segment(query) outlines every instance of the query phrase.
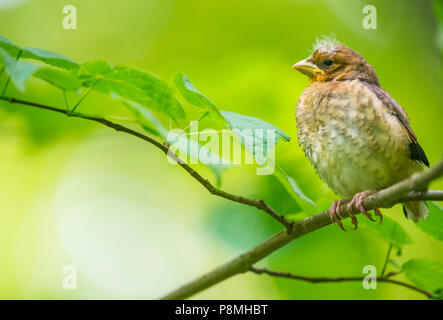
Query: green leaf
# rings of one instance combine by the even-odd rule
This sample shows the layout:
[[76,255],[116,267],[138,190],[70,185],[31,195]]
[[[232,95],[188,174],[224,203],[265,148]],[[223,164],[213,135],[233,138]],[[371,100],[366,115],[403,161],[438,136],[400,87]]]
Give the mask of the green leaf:
[[424,220],[420,220],[420,221],[416,223],[416,226],[429,235],[440,241],[443,241],[443,208],[432,202],[428,202],[429,212],[428,218]]
[[21,49],[20,47],[16,45],[8,39],[2,36],[0,36],[0,48],[7,52],[9,54],[13,57],[17,57]]
[[211,100],[197,90],[194,86],[184,74],[180,73],[176,73],[173,78],[175,86],[186,101],[195,106],[204,109],[211,111],[221,116],[220,112]]
[[359,217],[359,227],[364,230],[373,233],[382,239],[391,244],[398,249],[401,249],[403,245],[413,244],[413,241],[408,234],[401,225],[394,220],[386,216],[383,217],[383,222],[380,224],[375,223],[366,218]]
[[52,66],[68,70],[79,69],[79,64],[69,58],[63,56],[57,53],[41,49],[36,48],[32,48],[26,47],[28,48],[24,48],[22,53],[21,58],[30,59],[36,60]]
[[226,119],[231,129],[240,140],[246,151],[252,155],[259,165],[263,166],[268,156],[274,149],[279,140],[290,141],[290,137],[285,134],[282,130],[271,124],[262,120],[253,117],[247,116],[232,112],[221,111],[222,116]]
[[78,75],[85,87],[90,87],[94,84],[93,90],[109,95],[113,93],[121,97],[139,104],[143,106],[166,115],[174,120],[181,119],[185,116],[183,108],[175,98],[173,90],[166,83],[156,76],[143,70],[126,66],[118,66],[114,67],[107,63],[102,61],[97,61],[83,64],[78,71]]
[[435,292],[436,291],[443,288],[443,265],[439,262],[435,260],[427,258],[415,258],[417,259],[412,259],[403,264],[402,270],[405,272],[405,276],[414,284],[419,287],[423,289]]
[[0,48],[4,50],[8,53],[15,58],[20,54],[20,58],[27,59],[31,59],[39,61],[49,65],[64,69],[71,70],[79,68],[79,64],[71,59],[61,55],[57,53],[46,50],[35,48],[25,47],[27,48],[22,48],[14,44],[13,42],[2,36],[0,36]]
[[107,74],[111,73],[113,70],[113,66],[108,63],[104,61],[98,60],[100,61],[94,61],[82,64],[80,68],[77,72],[78,72],[79,76],[85,79],[95,79],[98,77],[102,77]]
[[143,129],[149,133],[153,134],[160,137],[165,140],[167,139],[168,131],[154,114],[144,107],[139,104],[132,101],[125,100],[123,103],[128,109],[128,110],[132,112]]
[[443,52],[443,5],[442,1],[438,0],[434,0],[433,3],[433,7],[436,18],[437,26],[437,28],[435,36],[436,43],[440,50],[442,54]]
[[78,90],[81,86],[81,82],[76,76],[69,72],[54,68],[44,67],[39,69],[34,73],[34,77],[38,78],[45,81],[58,88],[67,91],[73,91]]
[[195,140],[189,138],[179,132],[169,131],[167,140],[170,145],[170,149],[174,152],[178,152],[178,156],[184,161],[188,163],[195,164],[199,163],[204,165],[211,169],[217,179],[217,185],[221,185],[221,177],[223,172],[234,166],[231,162],[222,158],[207,147],[200,144]]
[[225,171],[234,166],[233,164],[225,164],[221,163],[216,165],[214,164],[207,164],[206,166],[211,170],[214,175],[216,179],[216,186],[219,187],[221,186],[222,182],[222,176]]
[[117,66],[107,79],[126,82],[139,89],[153,101],[146,105],[158,111],[163,112],[173,119],[180,119],[185,117],[183,108],[175,98],[173,89],[165,82],[155,75],[137,68],[124,66]]
[[[294,179],[286,174],[283,169],[277,166],[276,170],[274,171],[274,175],[287,191],[292,197],[301,207],[304,213],[311,215],[317,213],[318,209],[315,203],[311,199],[306,196],[297,183]],[[301,215],[297,214],[297,218],[299,219]]]
[[[149,133],[157,136],[168,142],[172,151],[174,152],[178,152],[178,156],[184,161],[191,160],[196,160],[193,162],[198,164],[199,156],[204,153],[209,160],[209,163],[203,164],[206,166],[213,172],[216,178],[217,185],[221,184],[222,173],[229,168],[233,166],[233,164],[226,160],[221,158],[206,147],[180,133],[168,132],[161,122],[154,114],[144,107],[135,102],[122,99],[124,104],[136,117],[137,121],[144,130]],[[122,98],[115,95],[113,96],[116,98]]]
[[6,51],[0,49],[0,56],[2,57],[5,68],[11,80],[19,90],[24,91],[26,82],[41,66],[33,64],[23,61],[17,60],[9,55]]

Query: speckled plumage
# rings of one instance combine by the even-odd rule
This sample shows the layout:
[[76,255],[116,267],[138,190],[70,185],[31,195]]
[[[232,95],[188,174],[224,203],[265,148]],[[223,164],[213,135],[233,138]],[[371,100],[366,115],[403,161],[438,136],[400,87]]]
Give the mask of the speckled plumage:
[[[416,137],[409,124],[407,115],[397,102],[385,91],[380,86],[374,69],[356,52],[343,45],[333,43],[318,47],[312,56],[293,66],[311,78],[311,82],[301,95],[297,103],[296,116],[299,143],[318,174],[334,192],[344,199],[351,199],[356,194],[368,190],[380,190],[408,177],[422,168],[419,161],[428,165],[426,157],[418,143]],[[426,217],[427,209],[422,203],[412,203],[406,207],[407,216],[415,221]],[[323,64],[326,59],[332,59],[332,65],[327,67]]]
[[420,165],[415,161],[411,159],[410,143],[406,130],[395,115],[389,111],[367,85],[359,80],[335,82],[313,82],[301,95],[297,104],[297,117],[298,139],[306,155],[314,166],[318,174],[329,186],[336,193],[345,199],[350,199],[355,193],[367,190],[379,190],[395,183],[411,175],[415,171],[420,170]]

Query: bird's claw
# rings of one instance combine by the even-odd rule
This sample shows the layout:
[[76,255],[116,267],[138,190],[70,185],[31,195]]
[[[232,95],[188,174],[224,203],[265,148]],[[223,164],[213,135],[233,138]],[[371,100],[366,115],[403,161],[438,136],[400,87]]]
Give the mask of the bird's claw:
[[379,217],[379,221],[378,224],[381,224],[383,220],[383,217],[380,210],[377,208],[375,208],[374,211],[375,215]]
[[[363,204],[363,200],[374,193],[374,191],[370,190],[369,190],[355,194],[351,201],[348,203],[347,208],[350,213],[354,208],[355,208],[361,211],[362,214],[370,220],[374,222],[376,221],[372,216],[366,209]],[[382,222],[383,218],[381,212],[378,208],[375,208],[374,211],[375,215],[379,217],[379,224]]]
[[[342,213],[342,208],[341,210],[342,205],[347,201],[345,200],[334,200],[329,210],[329,213],[331,217],[332,222],[337,224],[343,231],[347,231],[344,227],[342,222],[340,220],[344,219],[343,218]],[[353,230],[357,229],[357,220],[354,215],[350,214],[351,219],[354,226]]]
[[[347,205],[347,210],[350,217],[351,221],[354,226],[352,230],[356,230],[358,226],[358,221],[356,217],[352,214],[352,210],[355,208],[359,210],[362,214],[370,220],[374,222],[376,221],[372,216],[366,209],[363,204],[364,199],[373,194],[375,192],[371,190],[366,191],[355,194],[351,200]],[[339,221],[343,219],[342,205],[348,201],[345,200],[334,200],[329,210],[332,222],[337,224],[343,231],[347,231],[344,227],[342,221]],[[374,210],[375,215],[379,217],[379,225],[383,219],[381,212],[377,207]]]
[[351,219],[351,223],[355,226],[351,229],[353,230],[356,230],[358,227],[358,221],[356,217],[351,213],[352,212],[348,210],[348,213]]

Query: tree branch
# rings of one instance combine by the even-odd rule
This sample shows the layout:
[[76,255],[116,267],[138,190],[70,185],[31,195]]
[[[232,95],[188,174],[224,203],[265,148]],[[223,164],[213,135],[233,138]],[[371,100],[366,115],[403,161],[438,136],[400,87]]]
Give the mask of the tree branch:
[[[305,281],[314,283],[337,282],[358,281],[362,281],[366,278],[361,276],[357,277],[310,277],[297,275],[286,272],[283,272],[272,270],[265,268],[260,268],[255,266],[251,266],[250,271],[256,274],[266,274],[270,276]],[[438,297],[433,293],[401,281],[390,279],[393,276],[397,275],[399,273],[388,273],[387,275],[376,278],[377,282],[384,282],[391,283],[405,287],[420,293],[431,299],[437,299]]]
[[[211,286],[235,275],[248,271],[252,265],[297,238],[331,224],[331,219],[328,211],[324,211],[320,213],[306,218],[300,221],[294,222],[292,229],[279,232],[267,240],[212,271],[198,278],[162,297],[162,299],[183,299],[191,296]],[[416,173],[409,178],[380,191],[371,196],[366,198],[363,202],[364,207],[368,210],[376,208],[388,208],[397,203],[409,201],[424,200],[443,200],[441,192],[431,191],[423,191],[417,192],[416,189],[420,190],[426,186],[432,181],[443,175],[443,159],[429,170]],[[341,209],[345,218],[350,216],[345,203]],[[360,213],[357,209],[353,209],[351,213],[354,215]],[[418,198],[419,193],[422,198]]]
[[292,228],[293,222],[288,220],[274,210],[262,199],[252,199],[232,194],[217,188],[178,157],[175,154],[169,147],[168,143],[162,143],[146,135],[119,124],[113,122],[107,119],[97,116],[88,115],[64,109],[18,99],[9,97],[0,96],[0,100],[6,101],[12,104],[18,104],[56,112],[70,117],[93,121],[111,128],[115,130],[129,134],[145,141],[155,146],[176,162],[197,181],[212,194],[226,199],[235,202],[254,207],[265,212],[278,221],[289,230]]
[[[174,154],[169,148],[168,143],[162,143],[146,135],[101,117],[74,112],[64,109],[8,97],[0,96],[0,99],[13,104],[19,104],[55,112],[71,117],[93,121],[111,128],[117,131],[124,132],[150,143],[162,151],[176,162],[206,189],[212,194],[231,201],[254,207],[265,212],[284,225],[286,229],[276,234],[267,240],[223,265],[168,294],[162,299],[181,299],[186,298],[228,278],[244,272],[250,271],[252,265],[293,240],[332,223],[328,211],[325,211],[297,222],[289,221],[270,207],[263,199],[250,199],[229,193],[217,188]],[[376,208],[386,208],[400,202],[423,200],[443,200],[443,190],[426,190],[429,183],[443,174],[443,160],[429,170],[417,173],[405,180],[378,192],[364,200],[364,205],[368,210]],[[413,289],[411,285],[387,278],[385,282],[395,283]],[[344,218],[350,217],[347,208],[344,204],[342,210]],[[355,208],[353,214],[360,213]]]

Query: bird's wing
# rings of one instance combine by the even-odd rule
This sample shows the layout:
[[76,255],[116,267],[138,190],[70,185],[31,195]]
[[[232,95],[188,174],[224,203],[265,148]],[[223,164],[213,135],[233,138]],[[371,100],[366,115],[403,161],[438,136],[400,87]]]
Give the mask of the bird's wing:
[[400,105],[384,90],[376,84],[371,84],[367,83],[370,87],[371,91],[375,93],[378,98],[382,101],[384,106],[388,109],[388,111],[397,117],[402,125],[404,126],[408,134],[410,141],[411,158],[420,162],[429,167],[429,162],[425,153],[421,146],[419,144],[416,136],[411,127],[409,123],[409,119],[406,113]]

